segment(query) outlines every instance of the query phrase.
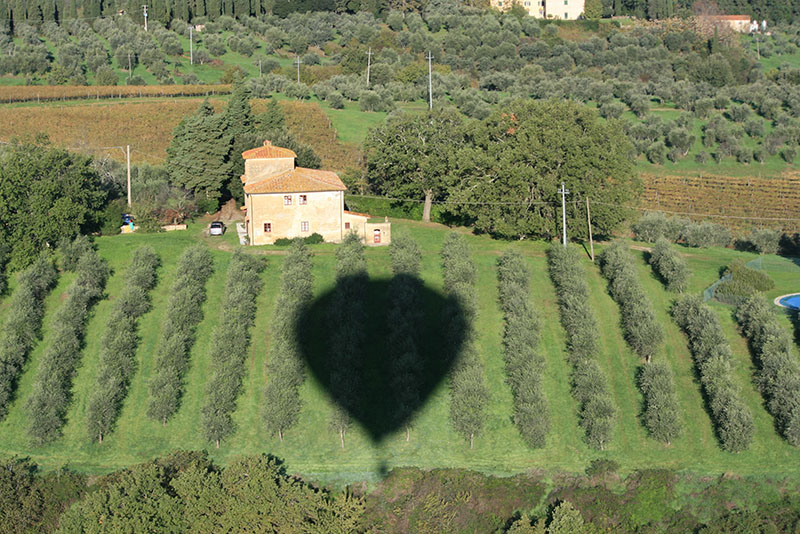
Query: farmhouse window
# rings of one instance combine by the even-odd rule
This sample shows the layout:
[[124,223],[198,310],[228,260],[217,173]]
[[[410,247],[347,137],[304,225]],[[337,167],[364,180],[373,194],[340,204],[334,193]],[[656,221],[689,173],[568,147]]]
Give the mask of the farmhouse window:
[[271,223],[264,223],[264,232],[267,233],[271,233],[272,228]]
[[307,203],[307,195],[299,195],[299,199],[298,204],[302,205],[306,205]]
[[284,204],[285,206],[289,206],[292,205],[292,196],[290,195],[285,195],[284,198]]
[[302,221],[301,224],[301,231],[304,232],[308,232],[309,230],[309,222],[307,221]]
[[344,226],[345,230],[349,230],[350,228],[350,222],[345,222]]
[[566,12],[564,18],[567,19],[569,18],[569,14],[567,13]]

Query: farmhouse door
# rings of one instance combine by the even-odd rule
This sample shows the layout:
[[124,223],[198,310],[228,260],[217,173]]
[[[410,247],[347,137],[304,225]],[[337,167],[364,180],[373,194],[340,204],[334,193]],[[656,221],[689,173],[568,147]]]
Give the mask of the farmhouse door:
[[374,231],[374,235],[373,237],[374,243],[378,244],[381,243],[381,230],[379,229],[375,229]]

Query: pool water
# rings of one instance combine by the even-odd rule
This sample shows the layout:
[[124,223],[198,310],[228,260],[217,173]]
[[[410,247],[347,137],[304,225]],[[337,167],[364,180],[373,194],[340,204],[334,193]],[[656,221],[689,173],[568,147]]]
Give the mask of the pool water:
[[797,310],[800,310],[800,293],[792,295],[789,295],[779,300],[780,304],[785,307]]

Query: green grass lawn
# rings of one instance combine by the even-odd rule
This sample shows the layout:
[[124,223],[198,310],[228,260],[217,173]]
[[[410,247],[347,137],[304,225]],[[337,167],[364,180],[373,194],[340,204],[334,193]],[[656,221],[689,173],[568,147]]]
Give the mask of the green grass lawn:
[[[213,330],[220,320],[226,268],[237,241],[232,232],[222,238],[203,238],[201,225],[195,223],[188,231],[148,235],[126,235],[97,238],[98,250],[115,271],[107,286],[107,297],[97,305],[89,322],[82,364],[74,380],[73,397],[63,438],[45,447],[32,447],[27,440],[24,404],[29,395],[38,361],[49,341],[55,314],[73,275],[64,275],[47,300],[43,337],[26,366],[17,397],[6,420],[0,423],[0,453],[28,456],[49,469],[66,465],[94,474],[156,457],[174,449],[207,449],[213,458],[223,463],[237,454],[269,453],[285,460],[288,470],[334,484],[376,479],[394,466],[463,467],[502,475],[532,469],[582,471],[593,458],[602,457],[618,460],[624,471],[647,467],[665,467],[707,474],[732,473],[800,476],[800,451],[789,446],[778,436],[753,384],[753,364],[745,341],[737,331],[729,307],[714,304],[735,354],[735,375],[744,400],[753,412],[757,431],[751,449],[735,455],[721,451],[715,438],[685,339],[668,314],[673,298],[653,275],[641,251],[634,250],[641,281],[666,331],[666,343],[656,357],[666,359],[675,376],[685,433],[669,447],[649,438],[639,419],[642,399],[634,379],[640,362],[626,344],[619,328],[619,308],[608,295],[606,282],[588,258],[582,260],[601,332],[599,361],[608,377],[618,416],[612,444],[600,453],[584,445],[572,396],[556,297],[547,273],[545,252],[550,244],[538,241],[502,242],[483,236],[467,236],[478,268],[478,344],[491,394],[485,433],[477,438],[474,451],[452,429],[448,421],[449,394],[444,381],[420,411],[407,443],[402,429],[375,444],[361,428],[352,428],[344,452],[327,424],[332,404],[315,379],[310,376],[300,391],[304,405],[298,426],[287,433],[283,442],[265,433],[260,424],[260,408],[266,376],[264,364],[269,355],[271,323],[283,257],[281,247],[253,247],[248,252],[265,255],[267,261],[242,392],[235,415],[238,431],[217,449],[203,439],[199,424],[210,367],[209,347]],[[528,450],[511,421],[511,392],[505,381],[502,356],[502,316],[497,303],[496,260],[511,245],[525,255],[531,270],[531,301],[541,320],[541,349],[547,363],[543,383],[548,401],[552,428],[545,449]],[[115,298],[119,295],[133,249],[144,244],[152,245],[163,259],[151,309],[139,322],[138,366],[117,427],[99,446],[86,433],[86,406],[98,370],[99,342]],[[207,296],[186,380],[187,388],[179,413],[164,426],[147,418],[148,382],[153,374],[154,356],[179,255],[184,248],[200,240],[212,248],[215,270],[207,286]],[[439,250],[448,230],[441,226],[397,220],[393,231],[409,231],[423,249],[422,276],[430,291],[443,293]],[[693,271],[690,290],[698,293],[717,279],[719,269],[736,257],[754,258],[753,254],[724,249],[682,249]],[[331,289],[335,274],[335,245],[313,246],[315,295]],[[388,248],[368,248],[366,254],[371,279],[384,281],[391,276]],[[787,272],[776,275],[775,295],[800,290],[797,279]],[[379,302],[370,302],[370,329],[382,329],[385,322]],[[309,331],[309,336],[328,336],[324,321]],[[7,311],[8,295],[0,299],[0,322]]]

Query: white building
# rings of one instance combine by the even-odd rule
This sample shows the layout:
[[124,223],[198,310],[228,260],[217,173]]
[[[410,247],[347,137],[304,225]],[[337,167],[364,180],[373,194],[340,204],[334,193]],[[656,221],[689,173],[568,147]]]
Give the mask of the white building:
[[491,0],[491,6],[503,11],[509,10],[515,3],[519,3],[527,11],[530,16],[537,18],[542,18],[568,20],[576,20],[583,14],[584,8],[584,0]]

